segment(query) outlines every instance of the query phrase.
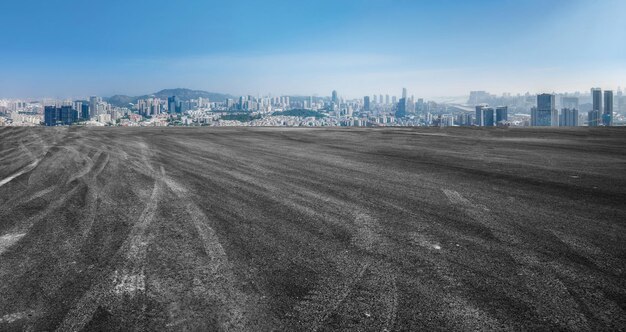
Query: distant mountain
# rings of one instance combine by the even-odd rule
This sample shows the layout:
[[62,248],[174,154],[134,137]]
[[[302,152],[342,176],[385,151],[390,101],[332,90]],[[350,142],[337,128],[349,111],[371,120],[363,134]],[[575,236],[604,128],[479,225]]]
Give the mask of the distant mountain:
[[122,107],[128,106],[128,104],[133,103],[133,104],[140,98],[123,95],[116,95],[106,98],[102,98],[107,102],[115,106]]
[[174,89],[165,89],[150,95],[136,96],[116,95],[103,99],[107,102],[115,106],[124,107],[131,103],[135,103],[139,100],[154,97],[161,99],[166,99],[172,96],[176,96],[181,100],[185,101],[193,99],[203,98],[207,98],[211,101],[222,102],[229,98],[234,98],[233,96],[226,94],[216,93],[198,90],[193,90],[181,88]]
[[212,101],[220,102],[224,101],[229,98],[234,98],[233,96],[226,94],[217,93],[209,92],[198,90],[193,90],[181,88],[175,89],[165,89],[158,92],[153,95],[161,99],[165,99],[171,96],[176,96],[180,99],[183,100],[198,99],[199,97],[206,98]]

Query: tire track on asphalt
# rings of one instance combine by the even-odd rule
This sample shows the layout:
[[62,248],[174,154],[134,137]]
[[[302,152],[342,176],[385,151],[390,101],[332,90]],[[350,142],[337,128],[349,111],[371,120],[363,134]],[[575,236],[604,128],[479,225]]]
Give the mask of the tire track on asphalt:
[[[325,328],[331,317],[339,316],[344,321],[356,321],[355,325],[348,328],[357,329],[375,325],[380,331],[392,330],[396,323],[399,300],[397,282],[397,274],[394,267],[379,256],[384,255],[391,249],[391,244],[381,234],[381,225],[376,219],[365,213],[357,213],[354,217],[355,230],[352,240],[352,244],[367,253],[365,257],[357,259],[348,252],[344,252],[335,258],[338,269],[337,275],[323,276],[316,289],[310,292],[294,309],[298,312],[297,325],[306,330],[317,331]],[[360,305],[353,307],[353,301],[347,301],[348,298],[358,298]]]
[[[585,316],[581,314],[580,309],[573,297],[558,275],[551,271],[550,267],[545,265],[532,251],[521,247],[524,243],[508,228],[498,222],[490,213],[488,208],[480,204],[475,204],[457,192],[452,190],[442,189],[450,203],[458,207],[475,221],[488,228],[500,242],[488,250],[501,251],[509,255],[519,266],[517,276],[523,284],[531,297],[515,295],[520,301],[526,302],[537,311],[537,315],[550,317],[550,323],[569,329],[582,326],[589,326]],[[474,313],[466,311],[467,306],[464,301],[455,306],[461,317],[475,317]],[[555,302],[555,298],[560,299]]]
[[233,272],[233,268],[223,247],[214,229],[210,226],[211,222],[206,216],[204,212],[194,203],[185,187],[181,185],[171,178],[166,176],[163,168],[161,165],[161,171],[165,185],[170,189],[183,204],[190,217],[194,227],[202,243],[205,253],[210,260],[210,274],[205,282],[209,284],[205,288],[210,289],[216,300],[222,305],[217,306],[221,312],[220,317],[220,326],[227,331],[242,331],[249,328],[249,324],[245,313],[250,312],[251,308],[247,308],[248,302],[245,295],[237,289],[234,283],[236,278]]
[[17,243],[26,233],[10,233],[0,236],[0,255],[10,247]]
[[510,244],[519,244],[523,241],[508,228],[503,225],[500,221],[496,220],[490,212],[489,208],[481,204],[475,204],[456,191],[447,189],[441,189],[451,204],[459,208],[474,221],[490,230],[496,238],[505,243]]
[[158,206],[158,202],[163,192],[163,182],[155,174],[152,193],[144,209],[137,222],[133,226],[127,238],[118,251],[117,256],[122,258],[123,262],[121,268],[105,275],[100,282],[86,292],[73,308],[66,315],[63,321],[56,331],[78,331],[83,329],[99,307],[115,309],[114,304],[119,301],[121,296],[128,295],[133,296],[137,293],[145,293],[145,264],[146,252],[149,239],[146,235],[147,230],[154,218]]
[[37,167],[41,160],[42,159],[38,159],[23,168],[19,171],[9,176],[4,179],[0,180],[0,187],[1,187],[16,178],[31,171]]
[[[99,307],[107,308],[112,310],[119,309],[119,302],[128,296],[133,297],[139,293],[145,296],[145,265],[147,250],[151,237],[147,235],[147,231],[155,217],[159,201],[162,197],[165,185],[163,181],[165,171],[161,169],[162,174],[152,173],[154,182],[151,194],[144,209],[136,222],[131,229],[128,236],[117,252],[116,256],[123,261],[120,268],[102,275],[101,281],[86,291],[80,299],[65,316],[57,331],[78,331],[83,329],[89,322]],[[140,142],[141,156],[146,168],[154,170],[147,157],[148,149],[147,144]]]

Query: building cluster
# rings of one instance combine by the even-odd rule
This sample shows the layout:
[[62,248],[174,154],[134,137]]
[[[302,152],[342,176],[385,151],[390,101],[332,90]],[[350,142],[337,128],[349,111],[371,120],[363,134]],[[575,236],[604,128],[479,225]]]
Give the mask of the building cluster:
[[496,96],[483,91],[472,91],[467,104],[437,103],[408,95],[405,87],[400,97],[380,94],[374,94],[355,99],[345,99],[334,90],[329,97],[275,96],[244,96],[216,101],[212,101],[207,98],[183,99],[177,96],[171,96],[164,100],[153,96],[137,100],[125,107],[111,105],[95,95],[86,100],[40,101],[0,100],[0,125],[35,125],[58,126],[76,125],[97,126],[111,125],[124,126],[352,126],[359,127],[382,126],[478,126],[482,127],[529,126],[610,126],[624,123],[626,112],[626,98],[620,88],[615,96],[611,90],[592,89],[588,95],[579,93],[569,94],[509,95]]

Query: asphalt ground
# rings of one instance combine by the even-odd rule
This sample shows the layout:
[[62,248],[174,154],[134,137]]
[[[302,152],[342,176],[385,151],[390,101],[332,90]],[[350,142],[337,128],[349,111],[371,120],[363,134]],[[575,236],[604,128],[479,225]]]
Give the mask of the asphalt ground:
[[283,330],[325,331],[330,330],[626,330],[626,128],[524,129],[433,128],[329,129],[275,128],[82,128],[0,128],[0,330],[201,330],[250,331]]

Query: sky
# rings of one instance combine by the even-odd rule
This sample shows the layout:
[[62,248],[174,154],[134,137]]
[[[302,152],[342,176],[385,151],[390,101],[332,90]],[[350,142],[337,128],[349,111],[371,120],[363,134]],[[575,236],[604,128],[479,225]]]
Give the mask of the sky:
[[178,87],[241,95],[329,95],[333,89],[346,98],[375,94],[399,95],[403,86],[417,97],[429,98],[468,95],[470,90],[484,90],[495,93],[587,91],[594,86],[611,89],[626,85],[626,0],[399,0],[262,0],[256,1],[166,0],[1,0],[0,5],[0,98],[109,96],[115,94],[140,95]]

